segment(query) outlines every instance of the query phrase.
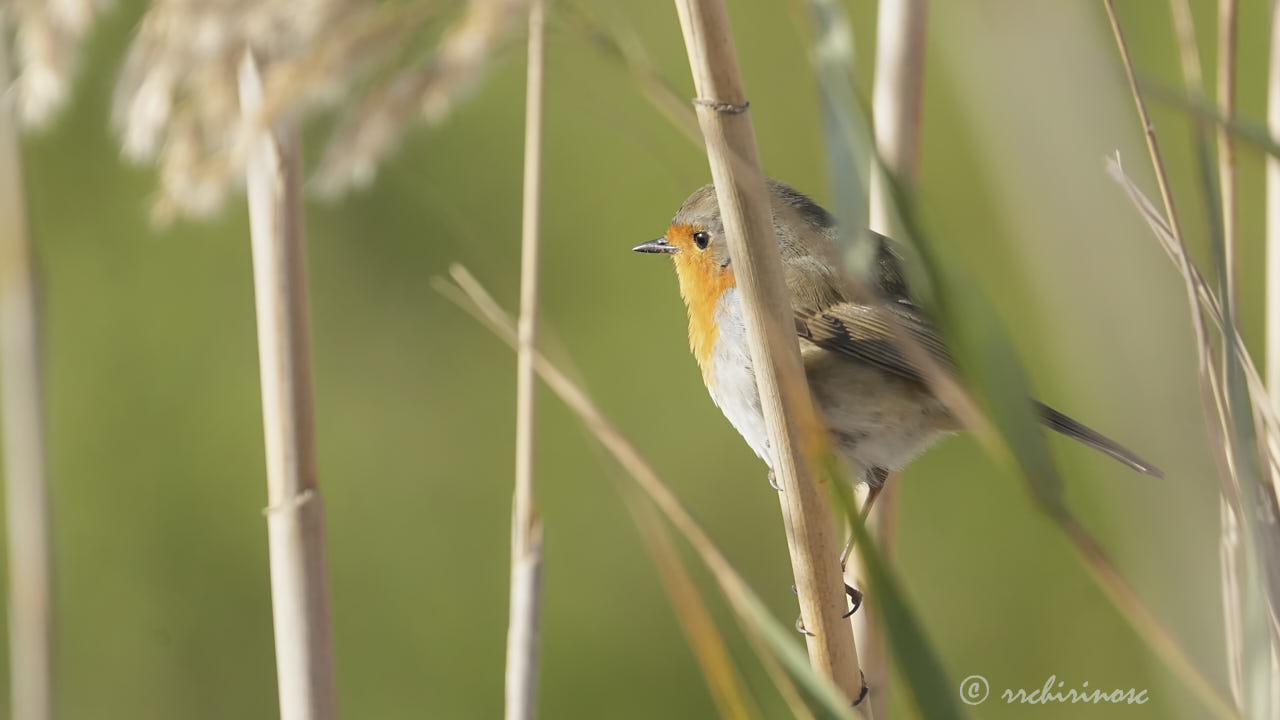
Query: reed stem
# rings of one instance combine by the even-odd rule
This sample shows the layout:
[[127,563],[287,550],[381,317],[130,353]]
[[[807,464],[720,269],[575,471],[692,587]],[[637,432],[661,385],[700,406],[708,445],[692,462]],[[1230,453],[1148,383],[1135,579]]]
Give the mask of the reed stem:
[[[1237,182],[1234,134],[1223,124],[1217,127],[1219,178],[1222,207],[1223,235],[1225,247],[1225,266],[1224,271],[1227,287],[1223,290],[1232,307],[1239,307],[1239,298],[1237,286]],[[1228,121],[1234,120],[1236,105],[1237,28],[1238,0],[1219,0],[1217,91],[1219,110]]]
[[546,0],[533,0],[530,4],[527,73],[522,238],[521,296],[517,335],[517,394],[515,486],[513,499],[511,577],[506,676],[505,720],[531,720],[536,714],[537,658],[542,558],[542,526],[535,507],[533,470],[534,452],[536,376],[534,367],[539,299],[539,246],[545,16]]
[[[1280,408],[1280,157],[1267,153],[1265,163],[1266,197],[1266,382],[1273,407]],[[1267,94],[1267,128],[1272,137],[1280,137],[1280,2],[1275,2],[1272,9]]]
[[[1272,408],[1280,408],[1280,157],[1267,153],[1265,161],[1265,187],[1266,217],[1265,233],[1266,341],[1266,383]],[[1271,10],[1270,45],[1267,82],[1267,131],[1273,138],[1280,134],[1280,2],[1273,2]],[[1271,662],[1272,708],[1280,706],[1280,659],[1280,649],[1273,641]],[[1275,462],[1267,462],[1273,484],[1280,484]]]
[[[0,96],[0,404],[2,421],[9,576],[9,623],[11,712],[14,720],[49,720],[53,715],[52,602],[52,557],[49,503],[45,465],[44,430],[39,354],[38,312],[27,222],[15,109],[5,100],[13,98],[10,92],[7,98]],[[5,38],[0,32],[0,89],[7,88],[10,82]]]
[[[854,703],[864,699],[864,686],[851,626],[843,616],[848,609],[839,559],[840,545],[823,478],[816,461],[824,438],[802,369],[789,297],[783,279],[770,208],[724,0],[675,0],[697,93],[695,105],[706,147],[745,317],[750,351],[773,456],[771,466],[783,491],[779,494],[811,664]],[[872,717],[869,703],[858,705],[864,717]]]
[[[296,129],[282,123],[263,132],[252,145],[246,172],[253,263],[268,487],[267,521],[279,700],[282,720],[333,720],[337,717],[322,498],[317,484],[308,331],[300,161]],[[240,63],[238,78],[242,117],[254,123],[263,103],[262,77],[251,50]]]

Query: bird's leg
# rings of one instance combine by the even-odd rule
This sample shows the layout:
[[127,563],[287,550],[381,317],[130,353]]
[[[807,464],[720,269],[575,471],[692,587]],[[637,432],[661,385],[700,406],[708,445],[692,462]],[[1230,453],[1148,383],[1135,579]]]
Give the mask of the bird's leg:
[[[872,508],[883,488],[888,473],[880,468],[874,468],[869,472],[868,493],[860,511],[861,521],[865,524]],[[863,597],[861,591],[845,582],[845,589],[852,603],[852,609],[842,617],[850,617],[860,608]],[[840,563],[843,574],[854,546],[854,538],[851,530],[849,536],[840,557]]]
[[[876,467],[870,470],[868,474],[868,491],[860,511],[861,521],[865,524],[875,502],[882,490],[889,471]],[[849,618],[860,608],[863,600],[863,592],[845,582],[845,591],[851,601],[852,607],[842,618]],[[840,565],[843,574],[854,545],[854,538],[851,531],[840,557]],[[802,617],[798,616],[795,624],[797,632],[810,636],[814,635],[803,626]],[[783,490],[775,482],[774,472],[770,469],[769,476],[769,484],[779,491]],[[796,587],[792,585],[792,592],[797,593]]]

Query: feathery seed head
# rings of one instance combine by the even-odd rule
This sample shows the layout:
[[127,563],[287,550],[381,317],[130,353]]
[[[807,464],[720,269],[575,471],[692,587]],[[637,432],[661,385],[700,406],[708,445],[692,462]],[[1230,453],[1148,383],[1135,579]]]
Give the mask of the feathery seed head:
[[[365,94],[328,143],[318,176],[320,188],[334,192],[371,180],[378,163],[420,112],[438,122],[480,73],[502,38],[510,32],[525,0],[470,0],[463,15],[428,59],[398,72],[395,67],[411,50],[439,9],[375,0],[154,0],[138,29],[116,87],[112,120],[120,136],[126,158],[159,162],[161,190],[156,215],[161,221],[181,212],[200,214],[215,211],[231,185],[239,184],[249,149],[259,132],[295,119],[307,110],[335,105],[355,87],[378,77],[390,77]],[[260,63],[265,91],[264,106],[257,116],[245,119],[240,111],[235,70],[244,53],[251,50]]]
[[0,22],[0,32],[6,32],[6,24],[13,24],[16,44],[17,70],[14,85],[19,117],[27,127],[36,127],[48,122],[67,100],[76,64],[78,46],[86,34],[95,15],[106,6],[106,0],[7,0],[0,0]]

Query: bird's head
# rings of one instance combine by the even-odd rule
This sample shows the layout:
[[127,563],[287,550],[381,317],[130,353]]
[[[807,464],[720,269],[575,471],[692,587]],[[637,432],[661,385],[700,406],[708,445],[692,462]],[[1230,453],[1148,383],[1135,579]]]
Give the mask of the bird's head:
[[[835,222],[829,213],[806,196],[781,182],[770,179],[765,183],[769,194],[775,235],[788,287],[795,302],[815,306],[829,302],[844,294],[834,250]],[[676,213],[663,236],[633,247],[636,252],[671,255],[676,268],[682,295],[692,311],[697,303],[710,301],[713,306],[723,291],[735,286],[732,260],[724,233],[724,226],[713,185],[705,185],[692,193]]]
[[688,197],[671,221],[663,236],[634,247],[634,252],[667,254],[672,256],[686,301],[690,299],[689,293],[704,285],[720,285],[722,290],[733,285],[733,274],[722,221],[713,185],[707,185],[700,188]]
[[[676,213],[663,236],[634,247],[635,252],[671,255],[677,272],[681,295],[690,312],[690,344],[704,369],[717,334],[716,311],[723,293],[736,286],[733,264],[714,187],[707,184],[693,192]],[[769,179],[766,184],[769,194],[775,234],[787,284],[794,304],[820,307],[843,296],[842,283],[833,251],[834,221],[828,213],[807,197],[781,182]]]

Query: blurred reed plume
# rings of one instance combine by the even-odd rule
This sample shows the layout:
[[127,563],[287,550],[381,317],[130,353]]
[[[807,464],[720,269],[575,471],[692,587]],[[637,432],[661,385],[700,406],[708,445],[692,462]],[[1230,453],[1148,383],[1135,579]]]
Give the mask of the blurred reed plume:
[[[440,123],[472,87],[515,27],[525,0],[470,0],[434,46],[423,47],[422,39],[445,9],[435,4],[385,3],[374,0],[155,0],[148,8],[128,52],[116,88],[111,117],[128,159],[159,162],[160,190],[153,217],[162,223],[180,214],[207,215],[220,207],[229,188],[239,183],[252,135],[284,117],[298,119],[309,111],[327,109],[341,101],[348,109],[327,143],[314,179],[318,189],[333,194],[371,181],[377,165],[418,116]],[[242,118],[236,96],[236,66],[246,47],[258,54],[264,77],[264,103],[255,117]]]
[[14,30],[17,59],[14,86],[17,97],[16,105],[19,118],[26,126],[38,126],[48,121],[67,100],[78,58],[78,46],[88,31],[96,15],[106,7],[108,0],[6,0],[0,3],[0,29],[10,24]]
[[493,56],[519,23],[528,0],[470,0],[464,13],[445,33],[437,48],[422,59],[377,84],[348,115],[329,142],[316,175],[316,181],[321,191],[330,194],[367,183],[373,178],[377,164],[394,146],[418,113],[432,124],[442,122],[454,107],[474,87]]

